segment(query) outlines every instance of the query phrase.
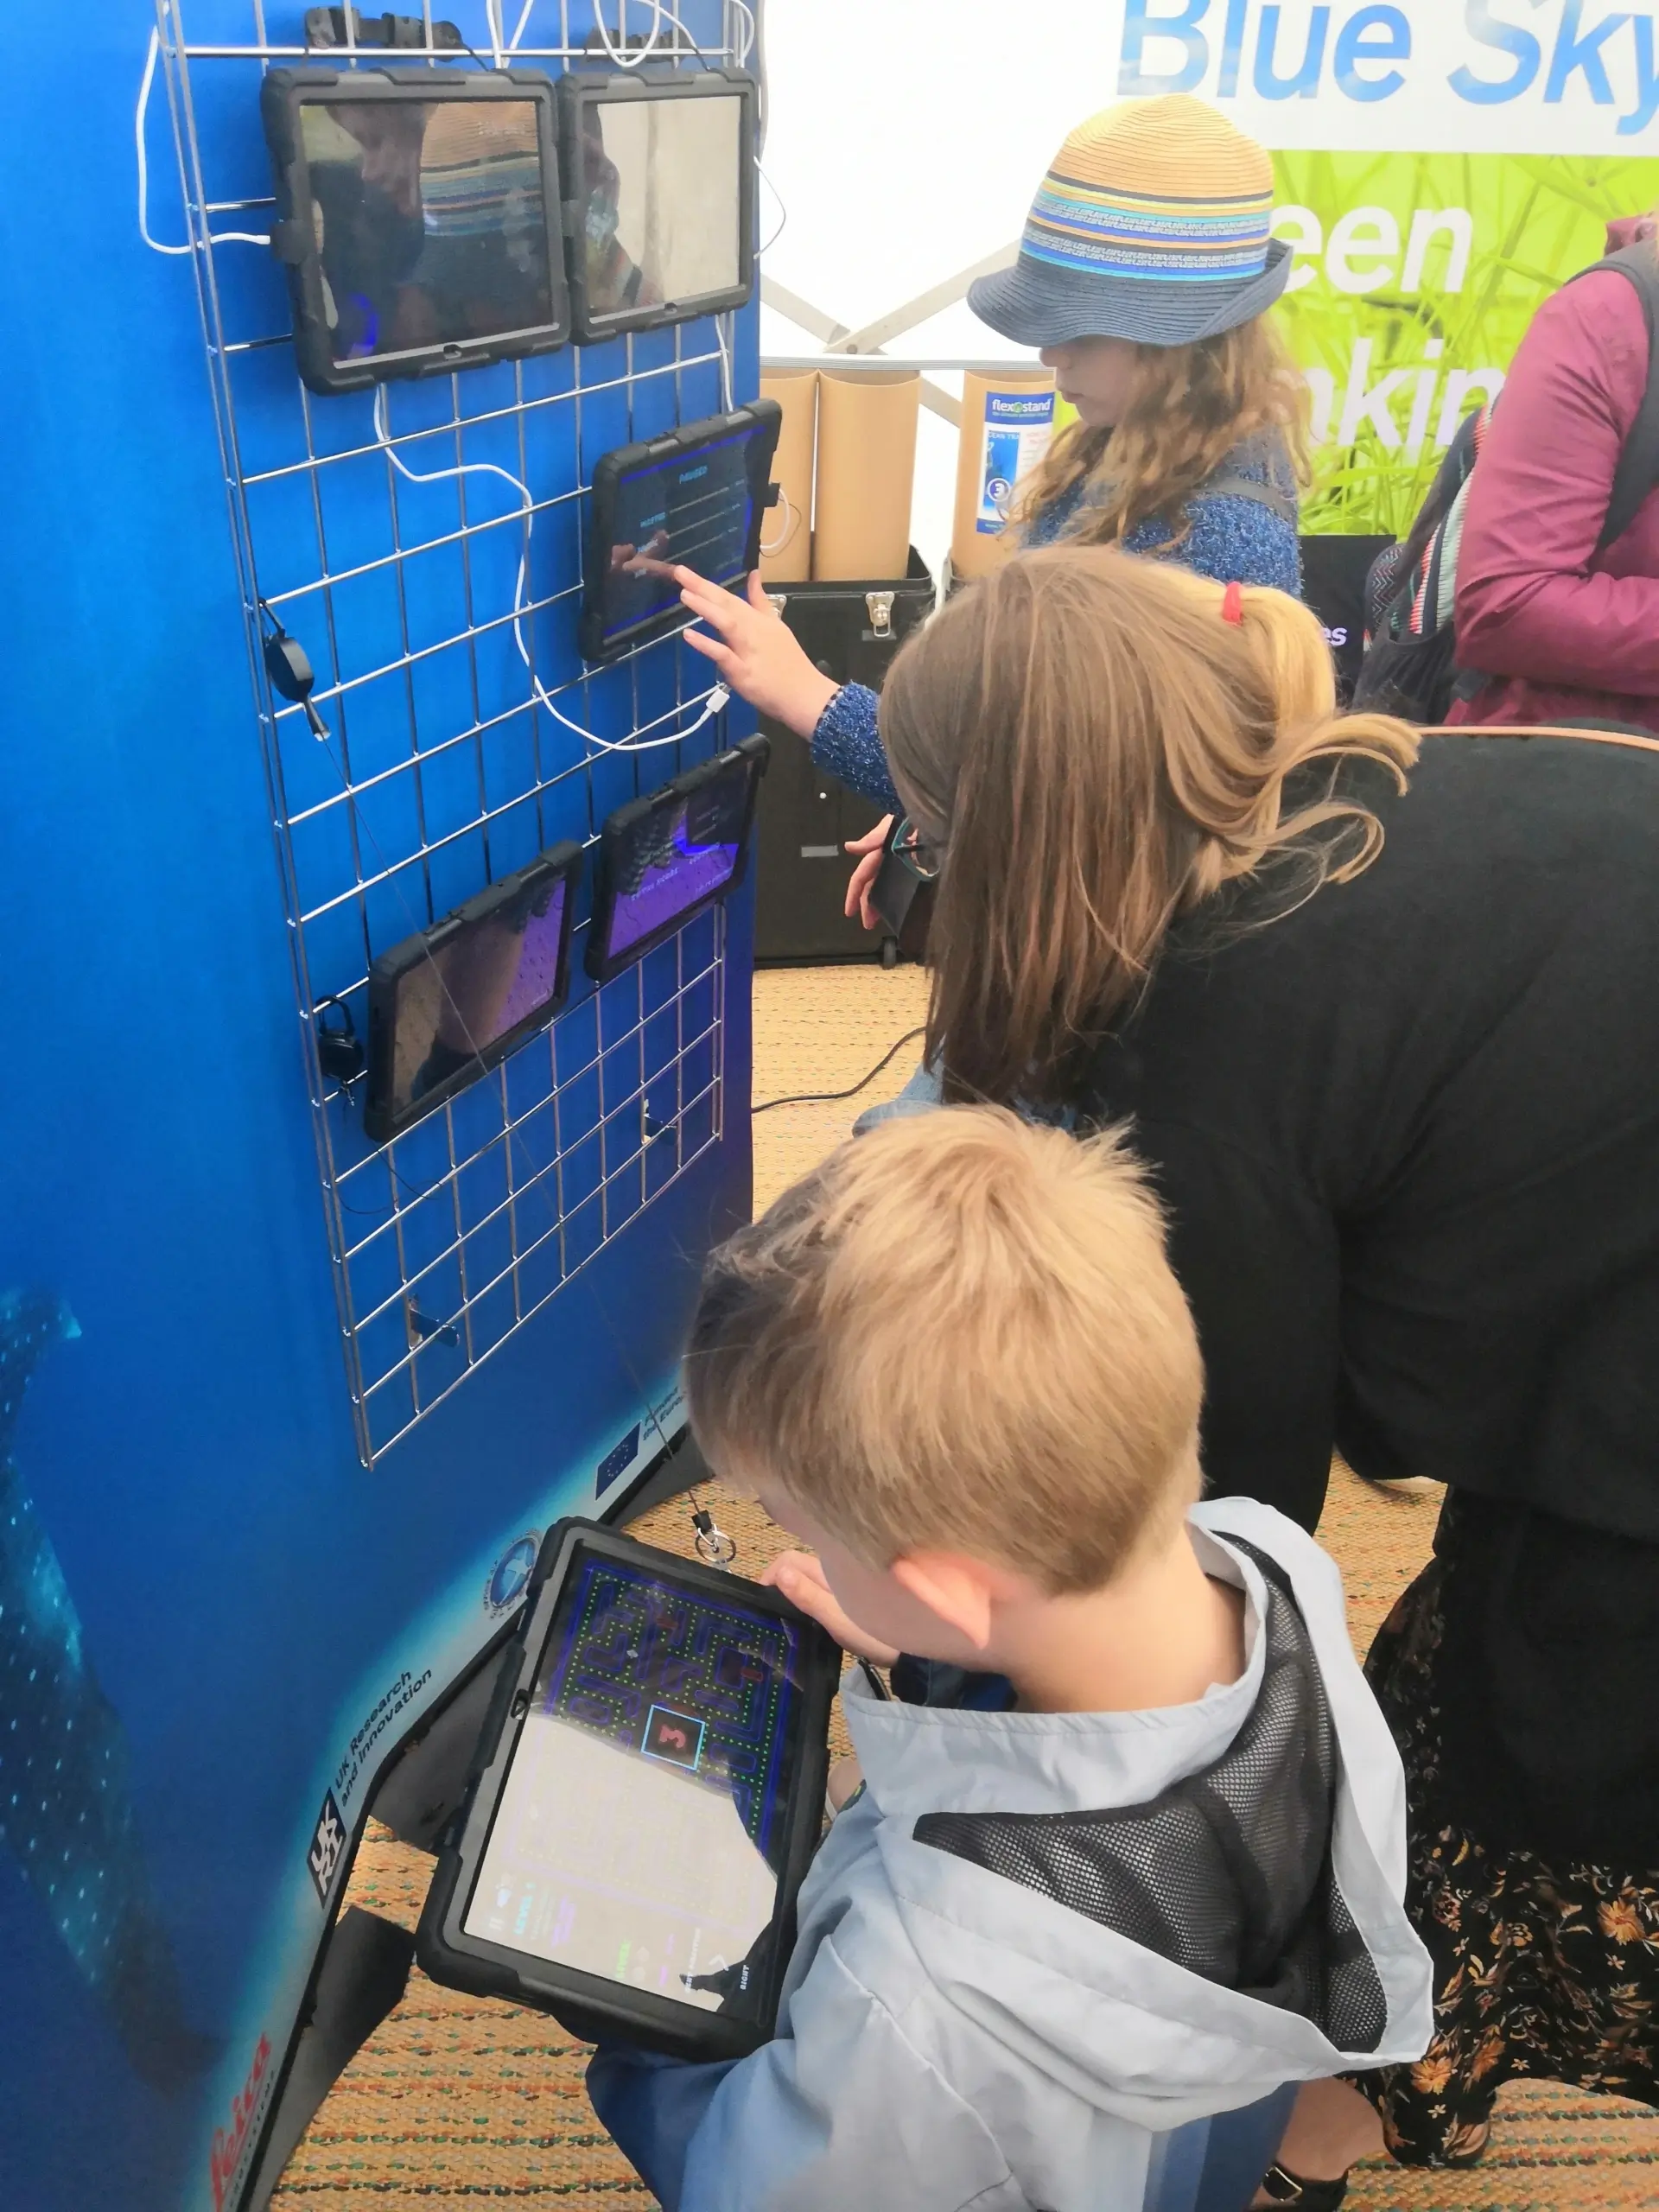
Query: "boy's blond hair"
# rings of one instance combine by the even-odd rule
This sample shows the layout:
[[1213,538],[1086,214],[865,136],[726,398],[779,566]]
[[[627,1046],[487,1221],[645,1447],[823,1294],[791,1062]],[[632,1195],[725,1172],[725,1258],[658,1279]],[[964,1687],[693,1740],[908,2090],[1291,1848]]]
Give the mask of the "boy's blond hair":
[[1194,1325],[1165,1253],[1162,1218],[1141,1171],[1114,1134],[1081,1141],[995,1107],[959,1106],[892,1121],[843,1147],[710,1256],[686,1365],[693,1430],[714,1465],[737,1479],[774,1480],[856,1555],[876,1566],[918,1551],[949,1549],[1019,1570],[1054,1594],[1103,1587],[1144,1541],[1170,1530],[1199,1491],[1196,1440],[1203,1377]]

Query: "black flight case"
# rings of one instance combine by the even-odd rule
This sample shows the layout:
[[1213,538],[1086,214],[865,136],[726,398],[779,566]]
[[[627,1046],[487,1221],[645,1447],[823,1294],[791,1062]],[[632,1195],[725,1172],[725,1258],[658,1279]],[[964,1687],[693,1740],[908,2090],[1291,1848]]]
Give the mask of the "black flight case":
[[[846,918],[842,909],[853,863],[842,849],[846,841],[864,835],[880,817],[880,810],[814,766],[807,744],[763,717],[760,727],[773,739],[770,770],[760,786],[756,832],[757,916],[755,958],[760,964],[835,963],[880,957],[889,965],[898,957],[897,943]],[[781,584],[774,593],[785,620],[817,667],[839,683],[856,682],[879,690],[898,645],[934,609],[935,583],[925,563],[912,547],[904,579]]]

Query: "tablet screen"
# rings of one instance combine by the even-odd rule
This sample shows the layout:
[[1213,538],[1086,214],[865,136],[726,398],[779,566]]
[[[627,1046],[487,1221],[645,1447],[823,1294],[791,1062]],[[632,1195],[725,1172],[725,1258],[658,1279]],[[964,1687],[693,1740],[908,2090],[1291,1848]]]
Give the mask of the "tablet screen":
[[556,321],[537,103],[527,99],[304,99],[299,111],[332,356],[337,361],[413,352],[549,326]]
[[689,302],[733,290],[741,283],[742,99],[733,95],[584,102],[582,113],[587,308],[594,319]]
[[800,1639],[793,1624],[741,1600],[680,1587],[635,1566],[583,1550],[574,1564],[559,1601],[464,1923],[467,1934],[700,2009],[760,2018],[802,1713]]
[[565,906],[571,892],[568,874],[558,873],[531,881],[480,916],[465,922],[435,949],[404,969],[394,984],[390,1115],[401,1121],[425,1096],[514,1030],[558,1003],[563,986]]
[[679,607],[679,589],[671,572],[676,564],[686,564],[710,581],[728,585],[747,572],[756,499],[749,451],[752,441],[768,436],[762,426],[748,425],[703,445],[627,472],[618,477],[611,524],[607,572],[604,579],[601,636],[606,645],[656,617]]
[[753,773],[746,763],[734,772],[659,808],[625,829],[608,856],[613,889],[604,949],[607,957],[615,960],[728,886],[737,870],[746,825]]

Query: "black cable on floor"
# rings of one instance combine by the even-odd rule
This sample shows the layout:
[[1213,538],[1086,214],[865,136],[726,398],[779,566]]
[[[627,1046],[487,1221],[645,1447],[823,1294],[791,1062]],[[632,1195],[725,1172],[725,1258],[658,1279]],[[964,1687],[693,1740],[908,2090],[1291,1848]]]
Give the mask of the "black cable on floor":
[[925,1026],[918,1026],[902,1035],[863,1078],[846,1090],[818,1094],[801,1094],[772,1099],[753,1107],[751,1115],[758,1115],[776,1108],[809,1103],[831,1103],[850,1098],[864,1090],[878,1077],[904,1046],[925,1035]]

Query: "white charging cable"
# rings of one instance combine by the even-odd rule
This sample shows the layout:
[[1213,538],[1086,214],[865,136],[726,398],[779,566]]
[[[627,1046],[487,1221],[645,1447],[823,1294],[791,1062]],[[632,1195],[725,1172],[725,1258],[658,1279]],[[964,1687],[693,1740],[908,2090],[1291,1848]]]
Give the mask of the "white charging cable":
[[[639,67],[657,50],[664,22],[683,34],[694,52],[702,52],[694,35],[666,0],[648,0],[652,9],[652,28],[644,47],[632,52],[616,43],[601,15],[601,0],[591,0],[595,29],[603,52],[613,66],[625,70]],[[740,67],[745,62],[755,42],[754,15],[747,0],[734,0],[747,27],[737,55]],[[519,47],[536,1],[525,0],[506,51],[511,54]],[[500,0],[486,0],[486,8],[500,4]]]
[[411,469],[397,452],[390,436],[386,386],[380,383],[376,386],[372,405],[372,420],[377,441],[386,453],[394,468],[410,482],[430,483],[475,474],[490,474],[507,483],[518,496],[521,510],[527,513],[532,503],[527,488],[517,476],[496,464],[485,462],[461,463],[425,473]]
[[724,683],[717,683],[700,700],[686,701],[675,713],[700,703],[702,710],[693,721],[664,737],[618,741],[606,740],[571,720],[556,706],[535,671],[523,632],[529,552],[533,524],[533,503],[527,486],[509,471],[493,463],[461,463],[424,473],[412,469],[397,452],[389,433],[385,385],[378,385],[372,408],[375,436],[395,469],[410,482],[428,484],[479,474],[499,478],[516,492],[524,524],[524,543],[517,570],[511,626],[518,652],[529,675],[534,697],[556,721],[599,751],[612,753],[637,753],[679,743],[696,734],[729,704],[730,693]]
[[794,508],[781,484],[778,487],[779,500],[784,511],[784,522],[781,534],[771,543],[762,542],[759,550],[763,556],[770,556],[783,550],[791,541],[800,517],[799,512]]
[[[192,243],[171,245],[153,238],[148,226],[148,170],[146,134],[148,109],[160,51],[160,29],[151,30],[135,118],[135,146],[137,161],[138,227],[142,241],[153,251],[167,256],[186,256],[196,250]],[[269,246],[269,235],[242,232],[210,233],[208,245],[238,242]]]
[[756,251],[758,255],[768,253],[782,236],[789,220],[789,211],[777,187],[757,158],[755,167],[757,175],[766,185],[777,205],[779,214],[777,225],[771,235]]
[[661,35],[664,18],[670,16],[677,29],[684,31],[689,40],[690,34],[662,0],[651,0],[653,10],[652,29],[644,47],[631,53],[614,43],[604,20],[601,0],[592,0],[592,10],[595,29],[607,57],[614,67],[624,69],[637,67],[647,60],[654,51]]
[[[717,683],[703,696],[702,709],[694,721],[664,737],[616,741],[603,740],[571,721],[556,709],[532,671],[531,682],[543,706],[562,725],[603,752],[632,753],[679,743],[697,733],[730,703],[730,694],[724,683]],[[685,708],[697,702],[693,701],[683,702]]]

